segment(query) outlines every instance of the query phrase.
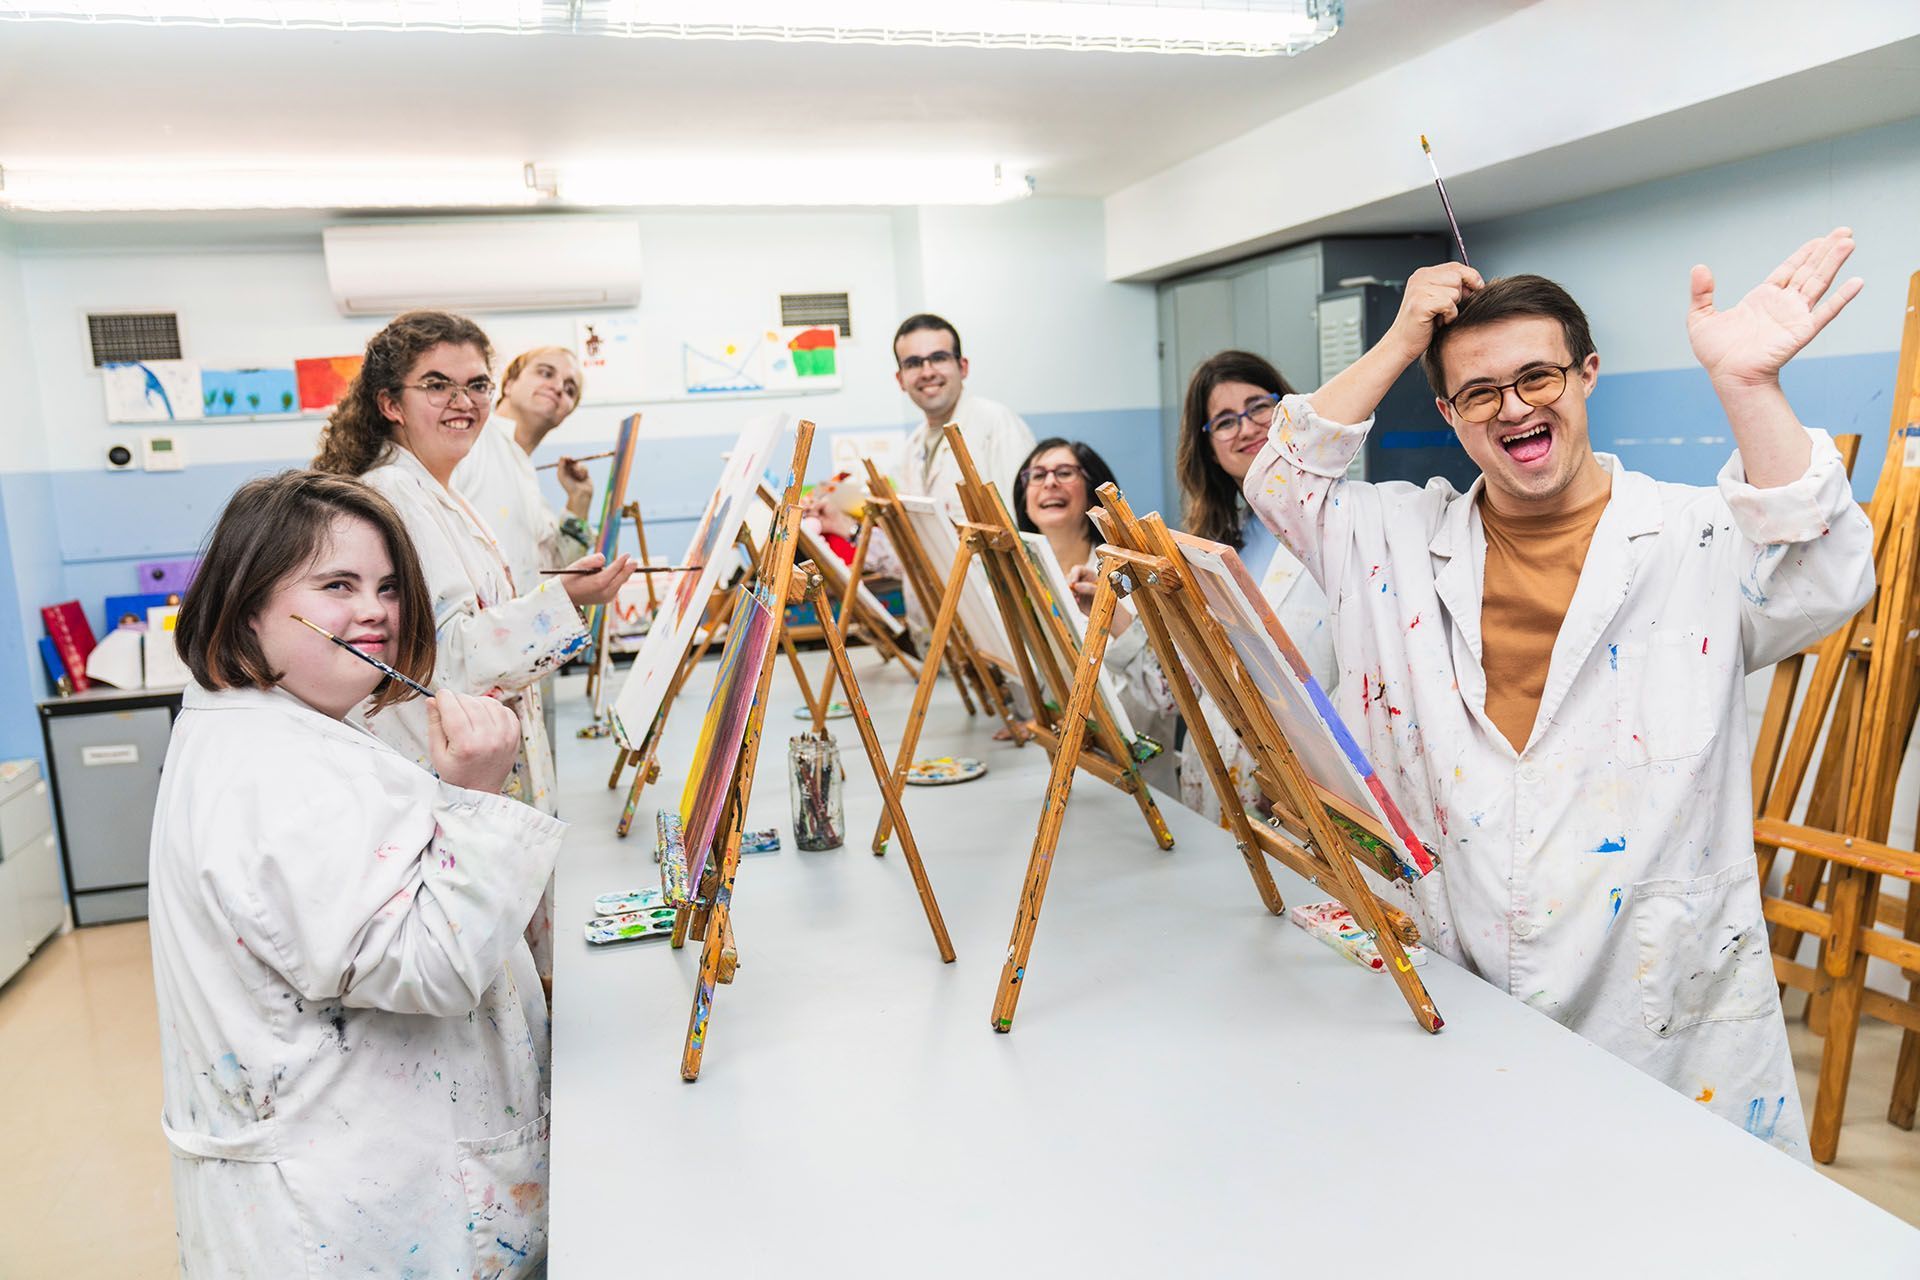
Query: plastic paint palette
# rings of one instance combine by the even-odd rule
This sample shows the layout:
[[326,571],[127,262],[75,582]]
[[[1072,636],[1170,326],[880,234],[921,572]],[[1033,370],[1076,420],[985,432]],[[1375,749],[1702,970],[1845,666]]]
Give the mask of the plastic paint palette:
[[[1338,952],[1364,967],[1377,972],[1386,970],[1386,962],[1375,942],[1347,908],[1336,901],[1329,901],[1291,906],[1286,914],[1291,921]],[[1403,948],[1411,965],[1416,968],[1425,964],[1429,952],[1417,943]]]
[[595,900],[593,913],[596,918],[649,910],[665,905],[663,892],[658,888],[642,888],[637,890],[601,894]]
[[[850,718],[853,714],[853,710],[849,704],[839,701],[833,701],[829,705],[823,719],[832,720]],[[801,720],[810,720],[812,716],[812,711],[804,705],[794,709],[793,718]]]
[[969,757],[941,757],[914,761],[903,780],[909,785],[923,786],[950,785],[973,780],[985,774],[988,768],[982,760]]
[[781,836],[778,828],[768,828],[742,832],[740,851],[743,855],[776,852],[781,849]]
[[584,930],[585,940],[591,945],[603,945],[670,936],[677,912],[672,908],[662,906],[646,910],[596,918],[587,922]]

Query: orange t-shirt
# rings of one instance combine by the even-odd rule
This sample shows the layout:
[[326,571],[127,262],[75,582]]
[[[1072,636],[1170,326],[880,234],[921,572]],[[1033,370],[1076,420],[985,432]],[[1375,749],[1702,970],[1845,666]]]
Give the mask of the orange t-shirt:
[[1486,541],[1481,626],[1488,717],[1518,752],[1524,750],[1536,720],[1557,635],[1575,591],[1594,531],[1610,497],[1610,491],[1571,512],[1534,516],[1501,515],[1482,499],[1480,513]]

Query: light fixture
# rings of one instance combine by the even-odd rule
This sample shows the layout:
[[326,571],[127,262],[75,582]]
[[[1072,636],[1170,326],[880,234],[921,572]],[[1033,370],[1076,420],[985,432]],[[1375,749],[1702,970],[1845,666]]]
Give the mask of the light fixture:
[[780,0],[467,0],[0,0],[0,20],[527,34],[552,34],[952,46],[1253,56],[1300,53],[1338,33],[1343,20],[1343,0]]
[[1034,189],[1030,176],[999,163],[916,156],[839,159],[745,158],[606,159],[560,165],[504,163],[427,167],[417,164],[248,164],[237,162],[208,166],[113,161],[20,163],[0,166],[0,209],[42,212],[114,212],[310,209],[346,210],[531,207],[612,208],[663,206],[895,206],[987,204],[1023,198]]
[[541,203],[541,193],[527,185],[521,165],[513,163],[427,168],[417,164],[251,164],[236,162],[201,167],[192,164],[101,160],[85,162],[25,162],[0,166],[0,210],[76,212],[439,208],[529,206]]

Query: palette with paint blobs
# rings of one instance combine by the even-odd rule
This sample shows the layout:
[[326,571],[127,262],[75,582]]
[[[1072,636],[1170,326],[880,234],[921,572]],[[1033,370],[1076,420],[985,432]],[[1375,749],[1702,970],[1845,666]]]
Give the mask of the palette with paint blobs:
[[923,786],[950,785],[970,781],[982,776],[988,771],[984,761],[970,757],[939,757],[914,761],[907,771],[904,780],[909,785]]
[[677,913],[673,908],[661,906],[646,910],[595,918],[587,922],[584,930],[585,940],[593,946],[643,940],[671,935]]

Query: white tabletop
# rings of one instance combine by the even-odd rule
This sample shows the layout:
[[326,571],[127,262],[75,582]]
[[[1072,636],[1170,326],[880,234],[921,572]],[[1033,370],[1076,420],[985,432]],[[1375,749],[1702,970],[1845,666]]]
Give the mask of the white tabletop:
[[[901,856],[866,851],[880,803],[850,720],[832,723],[847,765],[847,848],[819,854],[792,849],[784,763],[798,697],[784,664],[776,677],[749,824],[783,828],[781,852],[744,858],[733,907],[741,963],[735,984],[718,988],[701,1080],[684,1084],[678,1070],[699,949],[653,942],[589,949],[579,932],[596,894],[654,883],[652,811],[676,803],[711,681],[709,661],[673,712],[660,782],[647,791],[629,841],[612,835],[622,793],[604,789],[614,747],[573,736],[587,714],[576,679],[561,682],[562,813],[574,822],[558,869],[550,1267],[555,1280],[690,1267],[729,1276],[1173,1276],[1275,1274],[1299,1265],[1335,1274],[1920,1277],[1920,1233],[1436,956],[1422,973],[1447,1027],[1423,1034],[1388,978],[1361,969],[1263,908],[1227,835],[1163,797],[1176,849],[1156,851],[1131,799],[1083,773],[1077,783],[1012,1034],[993,1033],[988,1020],[1048,772],[1043,749],[992,742],[988,720],[968,720],[950,687],[939,690],[919,754],[968,753],[990,761],[988,777],[960,786],[908,790],[907,807],[959,957],[942,966]],[[855,663],[886,747],[897,742],[912,686],[862,651]],[[1288,903],[1325,897],[1275,864]]]

